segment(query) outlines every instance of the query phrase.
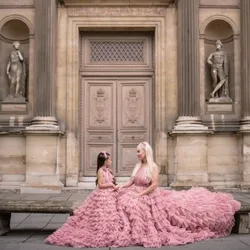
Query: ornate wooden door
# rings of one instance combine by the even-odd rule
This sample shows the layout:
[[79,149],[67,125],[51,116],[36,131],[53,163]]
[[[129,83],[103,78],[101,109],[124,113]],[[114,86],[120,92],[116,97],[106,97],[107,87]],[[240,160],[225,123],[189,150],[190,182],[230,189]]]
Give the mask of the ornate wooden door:
[[111,153],[113,160],[113,168],[117,176],[129,176],[137,160],[136,153],[136,146],[142,141],[147,141],[151,142],[151,118],[152,110],[151,91],[152,85],[151,78],[140,78],[98,79],[85,78],[82,82],[84,96],[82,104],[84,108],[81,117],[83,117],[81,126],[83,130],[81,141],[81,173],[85,176],[96,176],[96,159],[99,152],[104,150]]
[[[104,150],[111,153],[113,160],[113,168],[117,176],[129,176],[137,160],[136,153],[136,147],[139,142],[148,140],[151,144],[152,124],[152,78],[154,73],[153,58],[153,32],[131,32],[115,31],[113,32],[84,32],[81,36],[80,67],[80,75],[81,77],[79,99],[80,121],[79,131],[80,137],[80,148],[79,152],[80,156],[80,176],[89,177],[96,175],[96,159],[99,152]],[[80,177],[80,181],[85,179]]]

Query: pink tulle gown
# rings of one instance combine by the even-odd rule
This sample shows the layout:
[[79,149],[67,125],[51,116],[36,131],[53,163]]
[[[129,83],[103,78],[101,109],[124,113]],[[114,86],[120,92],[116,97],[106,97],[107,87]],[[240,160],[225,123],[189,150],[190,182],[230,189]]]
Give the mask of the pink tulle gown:
[[124,245],[141,245],[145,247],[157,247],[173,245],[180,245],[206,239],[227,236],[230,232],[234,224],[234,213],[240,209],[240,203],[234,199],[230,194],[211,192],[204,188],[195,188],[185,191],[170,191],[157,188],[151,193],[137,198],[134,194],[149,187],[149,181],[145,175],[143,167],[140,168],[134,177],[134,185],[128,188],[121,189],[118,198],[118,209],[123,225],[122,233],[118,234],[122,237],[117,239],[117,246],[127,237],[130,242],[124,241]]
[[[73,216],[69,217],[66,223],[60,228],[48,237],[45,241],[46,243],[64,246],[81,247],[102,247],[113,246],[119,234],[119,230],[121,229],[121,221],[117,211],[117,192],[112,188],[100,189],[96,188],[89,196],[83,204],[74,211]],[[105,167],[101,168],[104,183],[112,183],[114,178],[110,169]],[[120,241],[123,241],[122,237]]]

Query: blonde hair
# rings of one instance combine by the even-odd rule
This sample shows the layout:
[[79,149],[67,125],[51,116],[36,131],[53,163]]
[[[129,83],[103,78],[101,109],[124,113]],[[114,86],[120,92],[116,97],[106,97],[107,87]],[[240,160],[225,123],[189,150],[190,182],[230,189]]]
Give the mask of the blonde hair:
[[[155,163],[154,164],[153,156],[153,152],[151,146],[146,142],[142,142],[136,146],[145,151],[147,164],[146,166],[145,175],[151,180],[153,177],[153,171]],[[137,163],[132,173],[132,177],[136,175],[137,172],[141,165],[141,162]]]

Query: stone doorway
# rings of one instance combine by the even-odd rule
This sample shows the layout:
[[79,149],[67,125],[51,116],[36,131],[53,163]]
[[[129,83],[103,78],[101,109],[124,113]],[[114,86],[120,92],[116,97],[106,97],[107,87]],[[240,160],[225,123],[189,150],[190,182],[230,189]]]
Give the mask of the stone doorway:
[[79,101],[80,105],[79,111],[80,123],[80,172],[79,181],[86,181],[86,177],[93,178],[96,174],[96,157],[99,152],[105,150],[111,153],[113,161],[113,168],[116,176],[121,177],[125,177],[130,175],[134,166],[137,161],[136,152],[136,146],[139,142],[144,141],[152,142],[152,109],[153,59],[153,37],[151,33],[127,34],[124,32],[93,32],[85,33],[81,37],[81,46],[80,91]]

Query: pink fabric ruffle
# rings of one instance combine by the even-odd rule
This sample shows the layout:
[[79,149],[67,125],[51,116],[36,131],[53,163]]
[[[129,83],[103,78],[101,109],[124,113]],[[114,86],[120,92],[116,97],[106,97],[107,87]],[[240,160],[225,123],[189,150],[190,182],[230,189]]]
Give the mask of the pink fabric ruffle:
[[66,223],[60,228],[48,237],[45,241],[46,243],[58,245],[62,246],[83,247],[104,247],[113,246],[119,236],[121,227],[122,227],[120,218],[117,211],[116,204],[116,200],[117,192],[110,188],[108,189],[97,189],[91,193],[85,202],[78,208],[74,212],[73,216],[69,217]]
[[[226,236],[230,233],[234,223],[234,213],[240,209],[240,203],[234,200],[230,194],[211,192],[204,188],[195,188],[185,191],[168,191],[157,188],[150,194],[139,197],[135,195],[140,191],[138,186],[133,186],[123,190],[119,193],[118,202],[118,209],[123,225],[123,231],[122,238],[124,234],[130,236],[130,245],[141,245],[145,247],[157,247],[175,245],[180,245],[206,239]],[[140,188],[145,190],[145,187]]]
[[[157,188],[150,194],[138,197],[137,193],[146,189],[151,184],[144,173],[144,169],[140,168],[137,174],[133,178],[135,185],[122,189],[118,192],[111,188],[103,189],[98,188],[90,194],[88,198],[74,213],[67,221],[64,225],[46,239],[46,243],[64,246],[81,247],[121,247],[133,245],[141,245],[145,247],[156,247],[177,245],[181,245],[211,238],[226,236],[230,233],[234,223],[234,213],[240,209],[240,203],[234,199],[230,194],[211,192],[204,188],[195,188],[185,191],[169,191]],[[112,182],[113,178],[112,172],[108,169],[103,169],[103,174],[105,182]]]

